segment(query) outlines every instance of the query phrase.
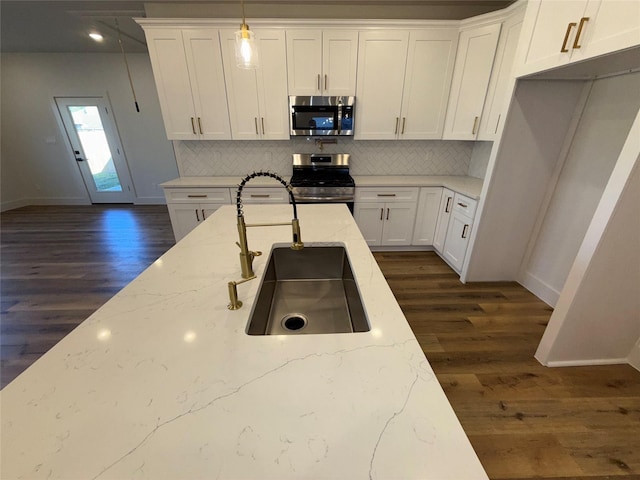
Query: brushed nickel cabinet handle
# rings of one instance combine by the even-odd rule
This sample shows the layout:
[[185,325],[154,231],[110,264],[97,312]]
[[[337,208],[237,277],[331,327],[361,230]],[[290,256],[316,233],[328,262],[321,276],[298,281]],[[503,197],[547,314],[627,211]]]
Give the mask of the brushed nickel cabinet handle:
[[469,226],[468,224],[465,224],[463,228],[463,229],[462,233],[461,238],[466,238],[467,230]]
[[199,117],[198,116],[197,120],[200,134],[203,134],[203,131],[201,123],[201,118]]
[[406,117],[403,117],[402,125],[401,134],[404,134],[405,130]]
[[475,115],[474,122],[472,130],[472,135],[474,135],[476,134],[476,130],[479,117]]
[[324,76],[324,90],[326,91],[328,87],[328,76],[326,73]]
[[387,210],[386,220],[389,220],[389,216],[390,210],[388,207]]
[[262,133],[264,136],[265,132],[264,121],[264,117],[261,117],[261,121]]
[[207,198],[207,194],[189,194],[188,193],[187,198]]
[[194,117],[190,117],[191,119],[192,130],[194,135],[198,135],[197,134],[194,121]]
[[195,210],[196,216],[196,218],[199,223],[200,220],[198,210],[198,209]]
[[383,220],[383,216],[384,208],[381,208],[380,211],[380,218],[381,222]]
[[577,25],[576,23],[572,22],[568,24],[568,25],[562,45],[560,52],[565,53],[569,51],[567,48],[567,43],[570,35],[571,29]]
[[395,197],[396,195],[395,193],[385,194],[378,193],[377,196],[380,197]]
[[257,117],[254,117],[255,131],[256,135],[259,135],[258,125],[258,121]]
[[589,22],[589,17],[582,17],[578,26],[578,27],[575,39],[573,46],[574,49],[578,49],[582,47],[581,46],[580,43],[579,45],[580,39],[584,25],[588,20]]
[[397,134],[398,132],[399,121],[399,117],[396,117],[395,130],[395,132],[393,133]]
[[453,197],[448,197],[445,209],[445,213],[449,213],[450,211],[450,206],[452,198]]

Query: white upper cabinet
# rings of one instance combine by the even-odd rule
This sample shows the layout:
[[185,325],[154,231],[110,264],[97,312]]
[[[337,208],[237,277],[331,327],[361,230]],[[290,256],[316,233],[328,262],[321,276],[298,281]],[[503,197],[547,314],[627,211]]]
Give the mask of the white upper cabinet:
[[225,86],[219,38],[217,29],[146,28],[145,32],[164,122],[168,138],[175,140],[218,140],[231,138]]
[[636,0],[530,0],[528,4],[523,29],[523,40],[521,58],[522,63],[516,72],[518,77],[554,68],[572,62],[578,61],[635,46],[640,44],[640,2]]
[[460,34],[457,54],[447,111],[443,138],[457,140],[475,140],[478,134],[483,107],[492,70],[498,39],[500,34],[501,24],[492,24],[463,30]]
[[511,93],[508,89],[509,82],[513,77],[514,61],[524,16],[524,5],[514,12],[502,25],[500,38],[495,57],[493,69],[484,105],[478,136],[478,140],[492,141],[496,139],[499,127],[504,120],[509,103]]
[[304,96],[354,96],[356,88],[356,72],[357,64],[358,32],[351,30],[331,30],[302,29],[298,30],[287,30],[286,34],[289,95]]
[[231,125],[231,135],[234,140],[276,140],[289,139],[289,131],[285,35],[283,30],[269,29],[254,29],[260,60],[258,69],[241,69],[235,65],[235,41],[234,30],[220,30],[222,51]]
[[457,28],[427,28],[423,30],[372,31],[362,32],[360,36],[358,59],[357,103],[358,117],[355,139],[441,139],[457,44]]

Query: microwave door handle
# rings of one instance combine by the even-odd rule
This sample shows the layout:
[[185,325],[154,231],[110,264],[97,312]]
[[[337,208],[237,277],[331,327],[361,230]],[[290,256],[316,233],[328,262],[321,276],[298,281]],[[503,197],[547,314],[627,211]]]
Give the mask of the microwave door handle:
[[337,108],[337,125],[338,135],[342,134],[341,133],[342,119],[342,102],[339,102]]

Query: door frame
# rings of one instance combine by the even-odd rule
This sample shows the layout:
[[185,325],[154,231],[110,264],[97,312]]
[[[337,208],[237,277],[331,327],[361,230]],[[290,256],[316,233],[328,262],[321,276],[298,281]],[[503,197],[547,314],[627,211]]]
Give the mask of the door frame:
[[[137,196],[126,155],[122,143],[108,92],[99,92],[101,93],[74,95],[53,95],[51,101],[57,122],[62,136],[65,140],[65,146],[68,152],[70,161],[75,164],[90,203],[134,203]],[[64,106],[58,104],[58,99],[86,99],[89,105],[94,99],[98,106],[106,108],[108,112],[100,112],[100,117],[112,155],[114,164],[122,187],[122,191],[114,192],[97,192],[93,186],[87,185],[87,181],[76,158],[75,149],[63,119],[61,110]]]

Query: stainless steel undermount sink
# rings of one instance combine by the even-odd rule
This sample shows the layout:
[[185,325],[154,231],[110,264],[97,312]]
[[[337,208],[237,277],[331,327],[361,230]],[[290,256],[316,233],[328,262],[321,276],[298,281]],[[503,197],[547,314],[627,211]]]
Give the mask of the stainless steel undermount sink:
[[306,247],[301,250],[293,250],[287,246],[273,246],[265,271],[250,317],[247,333],[251,335],[288,335],[367,332],[370,328],[347,254],[344,246],[315,246]]

